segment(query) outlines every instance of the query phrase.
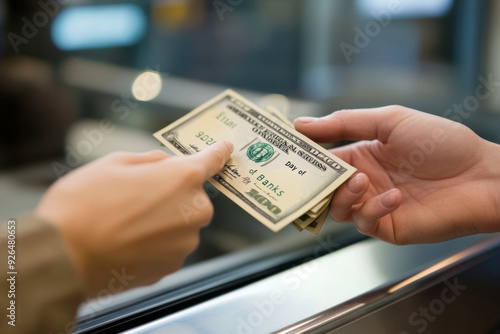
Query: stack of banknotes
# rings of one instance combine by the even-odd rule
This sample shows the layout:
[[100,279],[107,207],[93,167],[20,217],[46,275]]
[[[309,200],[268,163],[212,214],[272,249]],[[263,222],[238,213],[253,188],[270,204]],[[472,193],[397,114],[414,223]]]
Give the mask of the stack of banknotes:
[[268,228],[276,232],[290,224],[300,231],[306,230],[317,235],[328,215],[329,206],[334,191],[354,173],[355,169],[316,143],[296,131],[292,122],[272,106],[260,108],[232,90],[227,90],[154,134],[157,139],[176,155],[189,155],[200,151],[219,140],[227,140],[233,143],[235,148],[230,160],[226,162],[223,170],[211,178],[209,182]]

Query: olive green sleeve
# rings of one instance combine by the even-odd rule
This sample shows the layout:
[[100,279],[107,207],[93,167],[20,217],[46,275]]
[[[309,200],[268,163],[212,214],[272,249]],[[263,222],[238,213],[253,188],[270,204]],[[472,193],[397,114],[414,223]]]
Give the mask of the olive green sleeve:
[[[79,304],[84,301],[83,287],[70,261],[69,256],[57,231],[52,225],[31,216],[26,216],[1,223],[0,228],[0,264],[2,280],[0,280],[0,333],[45,334],[70,333]],[[11,262],[9,267],[9,259],[16,263]]]

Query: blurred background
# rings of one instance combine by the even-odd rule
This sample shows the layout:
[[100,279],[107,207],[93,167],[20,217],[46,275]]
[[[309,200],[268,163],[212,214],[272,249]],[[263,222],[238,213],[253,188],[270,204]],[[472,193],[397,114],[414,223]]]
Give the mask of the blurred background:
[[[118,150],[141,151],[159,148],[159,143],[150,135],[227,88],[232,88],[261,106],[274,105],[292,119],[299,116],[321,116],[342,108],[376,107],[391,104],[399,104],[462,122],[488,140],[500,143],[500,86],[500,2],[492,0],[238,0],[231,1],[177,0],[122,1],[90,0],[0,0],[0,17],[2,40],[0,47],[0,218],[6,219],[32,210],[49,185],[67,172],[107,153]],[[341,233],[340,226],[330,221],[319,237],[299,233],[290,227],[277,234],[271,232],[213,189],[206,187],[216,207],[214,222],[203,232],[201,249],[188,260],[187,266],[226,255],[259,248],[262,254],[316,241],[323,236]]]

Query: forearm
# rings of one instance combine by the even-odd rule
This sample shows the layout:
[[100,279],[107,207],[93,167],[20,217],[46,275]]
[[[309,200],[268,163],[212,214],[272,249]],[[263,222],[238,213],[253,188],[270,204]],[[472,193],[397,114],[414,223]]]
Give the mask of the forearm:
[[[51,225],[31,217],[23,217],[15,220],[15,234],[15,247],[8,248],[7,226],[2,223],[2,240],[0,241],[2,266],[4,274],[11,272],[16,273],[11,275],[7,274],[7,278],[11,278],[10,282],[5,279],[0,280],[0,309],[9,314],[0,323],[0,333],[70,333],[78,306],[83,300],[83,293],[80,281],[76,275],[58,233]],[[15,266],[8,268],[7,263],[8,255],[12,254],[15,250]],[[10,307],[12,311],[6,309]]]

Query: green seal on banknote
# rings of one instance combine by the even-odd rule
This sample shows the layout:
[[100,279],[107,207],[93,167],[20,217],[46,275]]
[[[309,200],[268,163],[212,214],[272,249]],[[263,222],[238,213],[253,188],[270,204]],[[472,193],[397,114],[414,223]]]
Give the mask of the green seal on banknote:
[[273,147],[269,144],[263,142],[259,142],[250,146],[247,151],[247,155],[249,159],[253,161],[258,163],[267,161],[268,160],[273,156],[274,152],[274,151]]

